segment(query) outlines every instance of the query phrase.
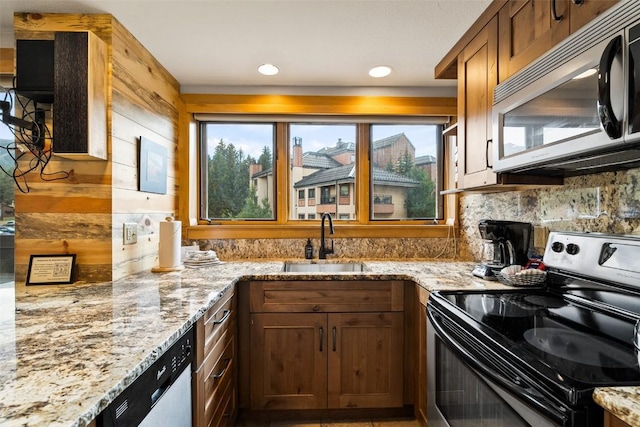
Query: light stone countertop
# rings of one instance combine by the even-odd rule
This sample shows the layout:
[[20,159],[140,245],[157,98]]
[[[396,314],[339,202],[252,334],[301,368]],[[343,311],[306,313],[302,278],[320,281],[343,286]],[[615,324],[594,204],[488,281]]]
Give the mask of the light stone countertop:
[[[412,280],[428,290],[483,289],[505,289],[504,285],[475,278],[471,275],[472,263],[439,261],[365,261],[367,271],[360,273],[284,273],[282,261],[261,261],[257,262],[232,262],[205,268],[158,274],[142,273],[111,282],[88,284],[19,287],[0,285],[0,426],[85,426],[189,328],[236,282],[246,280],[318,279],[349,280],[354,278],[381,280]],[[616,389],[597,391],[598,402],[608,404],[620,394]]]

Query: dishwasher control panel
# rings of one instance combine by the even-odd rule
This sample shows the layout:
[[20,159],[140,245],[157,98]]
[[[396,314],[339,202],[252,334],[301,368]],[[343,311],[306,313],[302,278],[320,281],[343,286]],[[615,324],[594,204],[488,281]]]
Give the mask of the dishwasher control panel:
[[102,413],[99,418],[103,427],[116,427],[138,425],[147,416],[169,388],[190,364],[193,360],[194,336],[194,329],[192,327],[164,352],[125,389],[120,395],[116,397]]

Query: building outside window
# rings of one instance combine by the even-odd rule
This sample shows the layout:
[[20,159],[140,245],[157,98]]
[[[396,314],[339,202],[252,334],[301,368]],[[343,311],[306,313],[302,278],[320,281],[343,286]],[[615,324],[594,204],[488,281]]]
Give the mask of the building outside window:
[[439,199],[437,193],[440,167],[437,153],[441,152],[442,127],[438,125],[393,124],[389,125],[373,124],[371,128],[371,170],[372,196],[371,219],[426,219],[437,218],[439,213]]

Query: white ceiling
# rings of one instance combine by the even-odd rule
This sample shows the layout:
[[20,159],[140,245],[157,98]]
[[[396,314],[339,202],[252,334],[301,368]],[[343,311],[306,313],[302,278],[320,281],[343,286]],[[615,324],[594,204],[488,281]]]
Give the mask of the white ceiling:
[[[270,87],[377,88],[389,87],[400,89],[455,86],[455,81],[435,81],[433,75],[435,66],[488,5],[490,0],[75,0],[0,0],[0,47],[13,47],[13,12],[70,13],[111,13],[177,78],[185,92],[206,91],[211,88],[230,87]],[[367,74],[370,67],[382,64],[393,66],[394,72],[386,78],[374,79]],[[280,67],[279,75],[269,77],[257,74],[257,66],[267,61]]]

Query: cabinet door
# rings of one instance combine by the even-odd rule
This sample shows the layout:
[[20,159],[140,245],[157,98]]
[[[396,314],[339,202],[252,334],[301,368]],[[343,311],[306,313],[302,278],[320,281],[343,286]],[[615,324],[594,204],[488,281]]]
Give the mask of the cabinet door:
[[401,407],[403,403],[403,362],[404,358],[403,345],[403,314],[399,312],[383,312],[379,313],[349,313],[329,314],[328,383],[328,403],[330,408],[380,408]]
[[470,188],[494,184],[498,181],[491,167],[491,136],[492,132],[491,119],[491,111],[493,100],[493,90],[497,84],[497,18],[494,17],[465,48],[458,58],[458,111],[459,115],[458,132],[459,167],[462,174],[461,180],[462,188]]
[[[569,5],[567,0],[519,0],[507,2],[499,11],[499,39],[500,81],[504,80],[546,52],[569,35],[570,31]],[[554,19],[552,9],[554,2],[557,17],[563,16],[560,20]]]
[[594,19],[606,10],[618,2],[620,0],[583,0],[582,4],[576,5],[572,3],[570,13],[570,29],[571,33],[576,31],[589,22]]
[[326,351],[327,347],[326,314],[294,314],[263,313],[251,315],[251,370],[250,404],[252,409],[316,409],[325,408],[327,403],[327,368]]

